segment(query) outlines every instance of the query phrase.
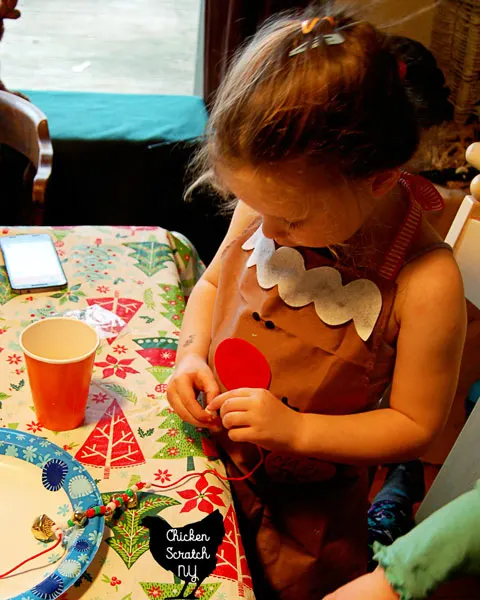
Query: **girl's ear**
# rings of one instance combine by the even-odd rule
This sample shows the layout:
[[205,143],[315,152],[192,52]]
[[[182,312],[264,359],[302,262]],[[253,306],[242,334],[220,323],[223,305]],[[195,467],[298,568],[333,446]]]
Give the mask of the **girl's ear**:
[[379,198],[390,192],[396,185],[400,176],[400,168],[396,168],[387,170],[372,176],[369,178],[369,182],[372,195],[375,198]]

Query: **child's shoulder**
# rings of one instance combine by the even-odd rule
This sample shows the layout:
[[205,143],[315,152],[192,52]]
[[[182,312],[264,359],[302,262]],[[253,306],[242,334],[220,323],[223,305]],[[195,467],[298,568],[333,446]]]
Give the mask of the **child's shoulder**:
[[398,292],[394,307],[396,319],[398,323],[407,321],[412,322],[425,318],[439,324],[444,323],[452,319],[461,319],[465,309],[465,298],[462,277],[452,252],[446,247],[440,246],[420,255],[404,266],[400,272],[397,279]]

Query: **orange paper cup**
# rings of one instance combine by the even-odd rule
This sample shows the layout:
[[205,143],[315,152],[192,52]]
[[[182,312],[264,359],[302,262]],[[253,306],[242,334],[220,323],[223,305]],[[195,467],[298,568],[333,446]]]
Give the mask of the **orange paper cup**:
[[20,337],[20,344],[25,355],[28,376],[37,418],[45,428],[55,431],[64,431],[73,429],[81,425],[84,419],[95,354],[99,344],[98,334],[93,328],[84,322],[69,318],[55,317],[33,323],[24,330]]

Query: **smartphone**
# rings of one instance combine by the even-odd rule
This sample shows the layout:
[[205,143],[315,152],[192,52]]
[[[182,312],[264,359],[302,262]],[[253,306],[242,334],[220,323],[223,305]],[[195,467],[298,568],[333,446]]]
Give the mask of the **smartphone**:
[[67,286],[67,280],[51,237],[47,234],[24,235],[10,236],[0,238],[0,244],[10,285],[13,291],[20,293],[28,293],[46,290],[61,290]]

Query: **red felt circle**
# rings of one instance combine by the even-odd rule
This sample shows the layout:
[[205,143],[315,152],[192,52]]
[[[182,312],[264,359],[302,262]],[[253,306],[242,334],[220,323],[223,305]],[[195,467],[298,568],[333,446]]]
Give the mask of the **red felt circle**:
[[263,354],[254,346],[250,343],[240,338],[227,338],[220,343],[216,350],[214,359],[216,371],[221,382],[227,390],[232,390],[245,387],[248,388],[262,388],[267,389],[270,383],[271,377],[271,371],[267,360]]

